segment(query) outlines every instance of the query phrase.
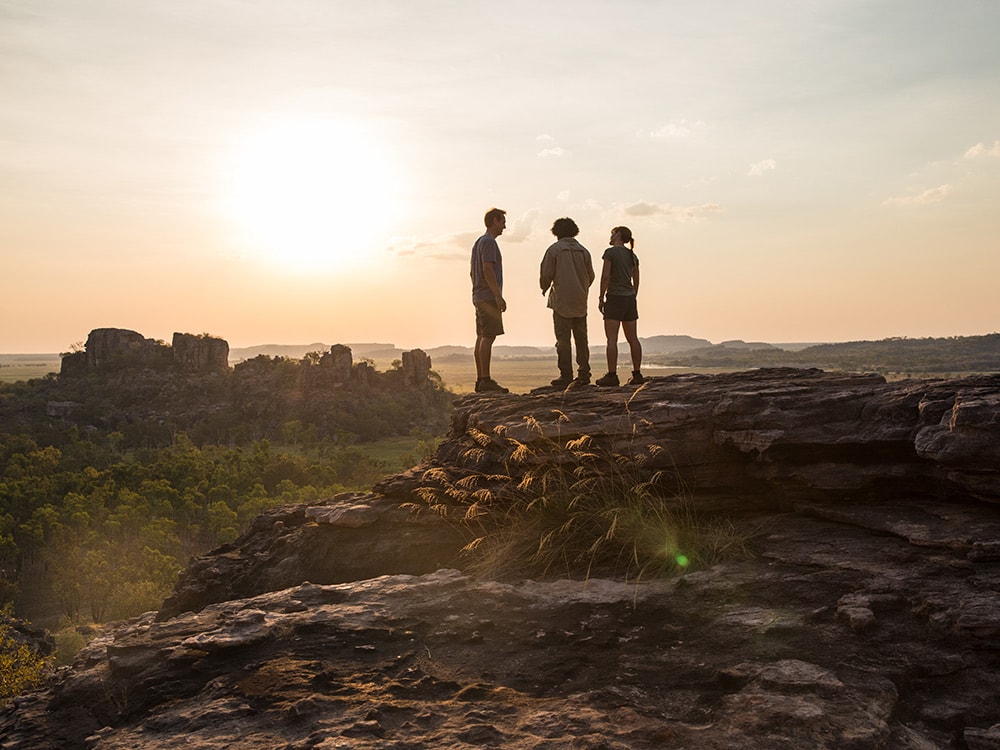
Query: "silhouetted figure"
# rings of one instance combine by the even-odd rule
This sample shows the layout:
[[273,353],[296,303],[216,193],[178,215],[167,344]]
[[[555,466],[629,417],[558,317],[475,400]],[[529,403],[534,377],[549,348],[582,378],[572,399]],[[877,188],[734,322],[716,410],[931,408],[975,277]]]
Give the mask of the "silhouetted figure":
[[622,226],[613,228],[610,238],[611,245],[603,254],[603,265],[600,289],[599,310],[603,313],[607,345],[607,357],[608,373],[595,382],[600,386],[619,386],[617,371],[618,345],[618,332],[620,325],[629,345],[633,371],[628,385],[640,385],[645,381],[641,372],[642,350],[637,334],[636,323],[638,318],[637,297],[639,286],[639,262],[634,252],[634,240],[630,228]]
[[[558,365],[560,375],[551,384],[558,387],[589,384],[591,377],[587,324],[587,313],[589,289],[595,278],[590,252],[575,239],[580,229],[570,217],[555,220],[551,231],[558,240],[547,248],[540,265],[540,284],[543,295],[548,293],[547,307],[552,308]],[[577,377],[573,378],[571,335],[576,347]]]
[[474,244],[471,255],[472,300],[476,311],[476,330],[477,336],[474,353],[477,373],[475,392],[510,392],[494,381],[490,374],[492,349],[495,338],[504,333],[502,315],[507,306],[502,294],[503,282],[502,257],[496,238],[502,234],[506,226],[505,211],[493,207],[486,213],[484,219],[486,231]]

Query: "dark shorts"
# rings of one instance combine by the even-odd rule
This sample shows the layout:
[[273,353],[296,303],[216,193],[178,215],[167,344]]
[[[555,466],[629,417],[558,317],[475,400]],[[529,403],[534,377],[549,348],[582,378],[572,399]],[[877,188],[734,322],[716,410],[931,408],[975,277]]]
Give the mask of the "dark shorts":
[[475,302],[476,316],[476,332],[477,336],[491,338],[504,334],[502,319],[502,314],[495,303],[487,302]]
[[637,304],[637,297],[633,295],[607,295],[605,302],[603,316],[605,320],[614,320],[624,322],[636,321],[638,319]]

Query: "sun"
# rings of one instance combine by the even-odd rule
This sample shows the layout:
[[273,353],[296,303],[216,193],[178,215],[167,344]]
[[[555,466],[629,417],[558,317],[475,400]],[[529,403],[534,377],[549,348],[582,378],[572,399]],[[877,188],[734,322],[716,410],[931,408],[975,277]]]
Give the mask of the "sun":
[[355,122],[328,118],[298,117],[269,120],[239,139],[224,169],[223,210],[239,231],[242,244],[263,261],[289,271],[316,272],[360,265],[371,252],[371,243],[384,231],[395,208],[394,199],[397,183],[390,158],[374,139],[372,129]]

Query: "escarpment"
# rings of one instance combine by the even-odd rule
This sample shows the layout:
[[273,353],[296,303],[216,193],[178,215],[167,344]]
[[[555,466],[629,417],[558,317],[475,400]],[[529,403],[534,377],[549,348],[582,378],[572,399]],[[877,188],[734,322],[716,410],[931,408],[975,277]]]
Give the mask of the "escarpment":
[[[889,382],[877,376],[832,374],[813,370],[765,370],[725,375],[655,378],[641,388],[542,390],[526,395],[468,396],[455,404],[451,432],[428,463],[382,482],[372,491],[263,514],[238,540],[193,561],[160,611],[109,628],[42,689],[20,698],[0,715],[2,748],[157,748],[169,746],[264,748],[569,748],[995,748],[1000,740],[1000,377]],[[463,548],[471,539],[458,519],[473,493],[518,483],[539,466],[574,461],[568,444],[615,465],[634,464],[663,492],[753,531],[750,552],[673,578],[626,580],[564,573],[534,580],[496,579],[471,574]],[[414,513],[432,497],[440,512]],[[468,495],[443,492],[447,487],[469,487]]]

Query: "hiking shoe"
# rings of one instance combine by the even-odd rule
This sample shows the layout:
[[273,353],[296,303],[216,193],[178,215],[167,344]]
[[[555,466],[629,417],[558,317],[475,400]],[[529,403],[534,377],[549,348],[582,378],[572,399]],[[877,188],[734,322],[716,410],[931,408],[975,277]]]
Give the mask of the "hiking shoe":
[[573,378],[570,376],[561,375],[561,376],[551,381],[551,385],[555,387],[562,388],[566,388],[573,382]]
[[630,385],[642,385],[645,381],[644,376],[638,371],[633,371],[633,373],[627,384]]
[[600,386],[618,386],[620,383],[616,372],[610,372],[595,381],[595,385]]
[[591,382],[591,377],[589,373],[587,374],[582,374],[578,375],[574,382],[577,385],[583,386],[584,385],[589,385]]
[[509,389],[502,387],[491,378],[484,378],[476,382],[475,391],[478,392],[509,393]]

